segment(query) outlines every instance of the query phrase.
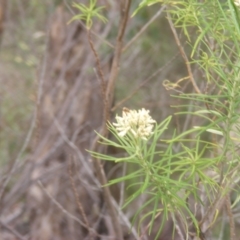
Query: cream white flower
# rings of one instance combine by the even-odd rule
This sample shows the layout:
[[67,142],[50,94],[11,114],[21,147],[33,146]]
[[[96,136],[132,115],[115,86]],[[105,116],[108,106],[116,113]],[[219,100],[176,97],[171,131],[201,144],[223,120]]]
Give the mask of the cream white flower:
[[116,116],[116,119],[117,123],[113,123],[114,127],[115,126],[119,136],[123,137],[128,133],[132,134],[135,138],[140,138],[146,140],[147,140],[149,136],[154,132],[152,132],[154,125],[156,121],[152,119],[152,118],[149,114],[149,110],[147,110],[143,108],[142,109],[137,111],[135,110],[131,110],[124,108],[123,110],[122,117]]
[[237,7],[240,7],[240,0],[235,0],[234,2]]

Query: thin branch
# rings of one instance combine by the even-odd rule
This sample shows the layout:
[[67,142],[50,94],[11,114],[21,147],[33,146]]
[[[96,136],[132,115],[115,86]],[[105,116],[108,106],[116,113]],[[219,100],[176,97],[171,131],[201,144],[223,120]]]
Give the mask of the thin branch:
[[71,156],[69,160],[69,164],[68,168],[69,176],[73,192],[74,192],[76,202],[79,209],[80,213],[82,216],[87,229],[90,235],[90,239],[93,239],[94,236],[92,230],[91,232],[89,222],[88,220],[83,207],[80,201],[80,198],[78,193],[76,187],[73,176],[73,157]]
[[[55,205],[65,214],[70,218],[74,220],[79,223],[79,224],[85,228],[87,228],[87,225],[84,223],[79,219],[66,210],[58,201],[51,196],[43,185],[41,181],[39,179],[38,183],[41,188],[46,194]],[[93,231],[97,234],[94,229],[91,229],[91,231]]]
[[[119,205],[120,207],[123,206],[125,187],[125,181],[123,181],[120,186],[120,196]],[[123,164],[122,176],[125,176],[126,174],[127,163],[125,161]]]
[[236,239],[236,235],[235,226],[234,218],[231,207],[230,194],[229,192],[226,196],[226,202],[225,200],[226,205],[227,213],[229,219],[230,235],[230,240],[234,240]]
[[178,53],[174,55],[165,65],[161,67],[157,70],[148,78],[144,81],[135,89],[125,98],[118,102],[111,110],[112,112],[114,111],[133,96],[144,86],[151,80],[166,68],[179,54],[180,53]]
[[132,44],[134,42],[138,39],[141,34],[142,36],[142,34],[149,26],[152,22],[153,22],[159,17],[166,7],[165,5],[163,6],[162,6],[158,12],[143,26],[140,30],[126,45],[122,50],[123,51],[127,50]]
[[[151,225],[151,220],[147,225],[146,227],[145,225],[145,228],[142,233],[140,237],[141,240],[144,236],[145,234],[146,236],[147,232]],[[156,220],[161,214],[161,212],[160,212],[155,215],[154,220]]]
[[175,217],[173,213],[171,213],[171,216],[174,224],[177,232],[179,236],[180,240],[184,240],[185,239],[183,234],[182,231],[181,227],[179,226]]
[[126,0],[125,2],[126,4],[123,10],[123,14],[120,25],[116,43],[113,61],[112,65],[109,79],[106,94],[107,104],[108,104],[106,109],[108,118],[107,119],[109,118],[109,115],[111,108],[113,100],[115,84],[118,74],[119,69],[119,65],[122,49],[122,45],[123,37],[125,32],[126,26],[128,20],[128,16],[131,3],[131,0]]
[[[129,13],[130,6],[131,4],[131,0],[124,0],[125,4],[124,9],[122,9],[123,14],[122,15],[116,42],[113,61],[111,69],[105,96],[106,101],[106,105],[104,108],[104,116],[106,116],[105,120],[102,125],[101,134],[105,136],[107,135],[106,120],[110,119],[110,112],[113,100],[114,90],[116,80],[118,75],[118,71],[119,65],[122,49],[122,42],[125,31]],[[116,210],[113,204],[111,195],[109,187],[104,187],[103,190],[104,196],[112,221],[113,226],[118,240],[123,240],[123,235],[120,223],[117,215]],[[94,159],[94,163],[97,175],[98,178],[102,185],[107,185],[107,179],[100,159]],[[92,147],[93,151],[97,151],[99,145],[98,141],[100,137],[96,137],[93,143]]]
[[[101,82],[101,89],[103,101],[104,107],[105,108],[107,107],[106,96],[106,83],[102,69],[100,62],[99,56],[94,46],[91,36],[91,30],[89,30],[87,31],[88,41],[92,51],[94,54],[95,59],[97,64],[97,68],[98,74],[100,78]],[[103,118],[104,116],[103,122],[106,122],[107,118],[106,112],[104,110],[104,113]]]
[[96,179],[95,178],[93,172],[88,163],[89,162],[86,162],[84,157],[83,155],[77,146],[70,140],[69,139],[66,135],[63,129],[60,125],[60,124],[57,119],[53,116],[55,127],[56,125],[57,129],[61,135],[61,136],[65,143],[67,143],[69,147],[75,151],[78,157],[84,168],[87,172],[96,185],[100,187],[101,186],[98,180]]
[[221,227],[219,224],[220,229],[219,227],[220,231],[219,235],[218,240],[222,240],[224,235],[225,230],[226,228],[225,229],[226,222],[225,215],[223,211],[223,214],[222,218]]
[[[209,207],[199,223],[199,227],[203,226],[204,224],[207,226],[205,226],[203,231],[206,232],[213,224],[212,220],[214,219],[214,215],[219,212],[223,207],[226,200],[222,195],[225,190],[228,189],[234,189],[235,183],[238,182],[235,178],[239,171],[236,169],[235,168],[236,172],[235,173],[234,169],[228,173],[225,177],[225,179],[228,179],[228,183],[222,183],[219,187],[219,189],[214,201],[212,203]],[[206,223],[210,224],[208,225],[208,227]]]
[[5,223],[1,220],[0,219],[0,224],[10,232],[15,235],[16,238],[17,236],[17,239],[22,240],[26,240],[26,238],[21,235],[14,229],[7,224]]
[[123,212],[122,210],[121,212],[121,205],[120,207],[112,196],[112,200],[113,204],[118,211],[119,214],[121,218],[125,224],[130,230],[131,228],[131,231],[133,235],[136,238],[134,239],[139,239],[139,237],[137,231],[133,225],[132,227],[132,225],[128,218]]
[[201,94],[201,92],[197,85],[193,76],[193,75],[190,64],[188,58],[180,41],[176,30],[173,23],[170,15],[168,11],[167,13],[167,17],[170,27],[172,31],[177,45],[179,49],[183,59],[184,59],[187,69],[190,80],[194,88],[197,93]]
[[[206,232],[213,224],[212,222],[214,218],[214,214],[215,216],[217,212],[219,212],[222,207],[223,207],[225,200],[222,196],[222,189],[225,189],[227,186],[222,185],[220,188],[219,192],[217,194],[215,199],[212,203],[211,206],[209,206],[205,214],[202,218],[200,222],[199,223],[199,228],[204,229],[201,231]],[[206,224],[205,225],[205,226],[202,225]]]
[[76,217],[70,213],[55,199],[51,196],[43,185],[41,181],[39,179],[38,183],[41,188],[46,194],[50,199],[63,213],[67,215],[72,219],[76,221],[81,225],[86,228],[87,226],[80,220]]

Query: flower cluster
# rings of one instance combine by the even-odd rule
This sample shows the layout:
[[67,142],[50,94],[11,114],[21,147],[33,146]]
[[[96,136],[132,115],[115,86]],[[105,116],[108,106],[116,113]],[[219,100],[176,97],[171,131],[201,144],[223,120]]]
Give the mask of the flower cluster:
[[123,110],[122,117],[116,116],[116,119],[117,123],[113,123],[114,127],[115,126],[119,136],[123,137],[128,133],[132,135],[136,138],[140,138],[147,141],[148,137],[154,132],[152,132],[154,125],[153,125],[156,121],[152,119],[152,118],[149,114],[149,110],[147,110],[143,108],[142,109],[137,111],[135,110],[130,110],[126,108],[123,108]]

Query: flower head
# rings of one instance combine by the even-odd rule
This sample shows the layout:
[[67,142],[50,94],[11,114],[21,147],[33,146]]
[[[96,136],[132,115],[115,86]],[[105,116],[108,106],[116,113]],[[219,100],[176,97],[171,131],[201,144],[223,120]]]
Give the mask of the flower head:
[[122,117],[116,116],[116,119],[117,123],[113,123],[114,127],[115,126],[119,136],[123,137],[128,133],[135,137],[136,138],[140,138],[146,140],[147,140],[149,136],[153,133],[152,130],[156,121],[152,119],[152,118],[149,114],[149,110],[147,110],[143,108],[142,109],[137,111],[135,110],[130,110],[126,108],[123,108],[123,110]]

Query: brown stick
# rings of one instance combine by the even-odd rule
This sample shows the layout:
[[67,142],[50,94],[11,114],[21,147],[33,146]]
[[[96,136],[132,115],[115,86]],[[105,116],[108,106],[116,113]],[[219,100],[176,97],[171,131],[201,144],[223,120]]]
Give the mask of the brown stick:
[[18,238],[16,239],[22,240],[26,240],[26,238],[22,236],[13,228],[7,224],[5,223],[1,220],[0,219],[0,224],[10,232],[14,235],[16,235],[14,236]]
[[86,228],[87,228],[86,224],[79,219],[73,215],[62,206],[53,196],[51,196],[43,185],[41,181],[39,180],[38,179],[38,184],[45,193],[49,198],[55,206],[56,206],[67,216],[77,222],[82,226]]
[[[88,30],[87,33],[88,37],[88,41],[92,51],[94,54],[95,59],[97,64],[97,70],[101,83],[101,89],[103,101],[104,107],[105,109],[107,105],[106,98],[106,83],[103,72],[102,70],[100,61],[99,56],[94,46],[91,36],[91,30]],[[107,118],[106,111],[104,111],[104,116],[103,114],[104,122],[106,122]]]
[[90,235],[90,238],[91,240],[95,238],[94,237],[93,232],[91,232],[90,225],[86,215],[83,207],[81,203],[79,195],[77,190],[76,187],[73,176],[73,167],[74,161],[73,163],[73,158],[74,157],[70,156],[68,169],[70,182],[71,182],[71,186],[74,193],[75,199],[77,203],[78,208],[88,231]]
[[197,93],[201,94],[201,92],[196,83],[193,76],[190,64],[187,56],[185,52],[183,47],[182,46],[180,41],[176,30],[170,16],[169,12],[167,12],[167,17],[170,27],[172,31],[177,45],[184,60],[186,65],[189,77],[192,84],[194,88]]
[[[125,31],[128,18],[129,11],[131,3],[131,0],[124,0],[125,5],[124,6],[123,13],[121,19],[118,33],[115,48],[113,61],[107,86],[105,96],[105,101],[106,105],[104,107],[104,114],[105,118],[100,133],[102,135],[107,136],[106,122],[110,119],[111,105],[112,107],[114,89],[116,80],[118,75],[119,65],[121,55],[122,51],[122,42]],[[116,237],[119,240],[123,240],[123,235],[120,223],[119,222],[116,210],[112,202],[112,198],[111,193],[109,187],[103,187],[104,198],[109,212],[111,217]],[[98,159],[94,159],[94,166],[96,170],[97,177],[102,185],[107,185],[107,178],[104,171],[101,161]],[[92,149],[94,151],[98,151],[99,143],[98,144],[99,137],[96,137],[93,144]]]
[[116,43],[113,61],[111,69],[110,76],[108,82],[106,93],[107,105],[107,109],[104,110],[107,111],[108,120],[109,119],[109,115],[110,113],[113,100],[113,97],[115,85],[118,74],[119,68],[119,64],[122,51],[122,44],[123,38],[125,31],[128,18],[128,15],[131,3],[131,0],[125,0],[125,5],[123,11],[122,19],[121,20]]

